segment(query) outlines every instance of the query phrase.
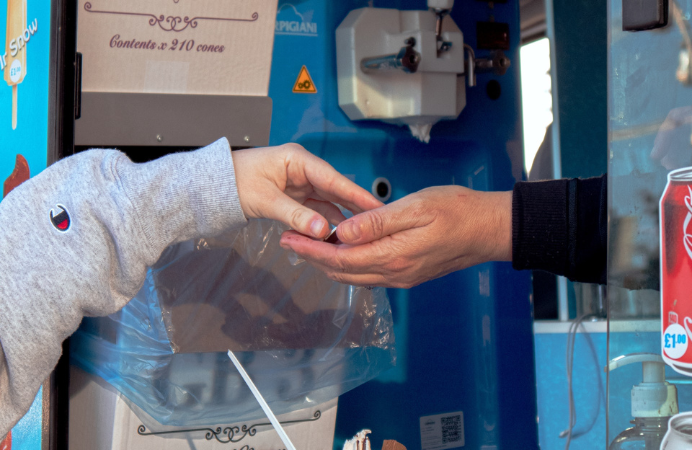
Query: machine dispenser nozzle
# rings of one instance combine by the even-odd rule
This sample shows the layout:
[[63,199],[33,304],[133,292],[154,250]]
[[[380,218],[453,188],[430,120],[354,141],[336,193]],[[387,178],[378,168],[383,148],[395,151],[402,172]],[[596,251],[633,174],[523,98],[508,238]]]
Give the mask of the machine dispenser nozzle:
[[[470,74],[469,81],[473,81],[474,62],[465,68],[466,57],[463,34],[451,16],[446,18],[443,25],[433,19],[446,16],[454,2],[450,0],[428,0],[428,10],[402,10],[369,7],[352,10],[336,30],[337,77],[339,89],[339,105],[350,120],[378,120],[409,127],[413,136],[422,142],[429,143],[431,127],[441,120],[457,119],[466,104],[466,73]],[[437,41],[438,36],[445,42]]]

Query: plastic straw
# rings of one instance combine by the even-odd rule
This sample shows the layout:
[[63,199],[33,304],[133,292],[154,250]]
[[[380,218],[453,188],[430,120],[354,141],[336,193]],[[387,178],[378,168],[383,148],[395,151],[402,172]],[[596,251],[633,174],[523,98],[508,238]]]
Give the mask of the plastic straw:
[[258,402],[286,447],[286,450],[296,450],[291,441],[276,417],[271,410],[261,394],[232,351],[228,350],[228,355],[255,397]]

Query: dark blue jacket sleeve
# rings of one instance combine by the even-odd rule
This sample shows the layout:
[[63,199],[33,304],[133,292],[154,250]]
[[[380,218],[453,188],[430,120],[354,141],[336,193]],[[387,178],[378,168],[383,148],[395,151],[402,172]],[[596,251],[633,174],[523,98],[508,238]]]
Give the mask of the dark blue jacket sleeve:
[[512,230],[512,255],[513,267],[518,270],[531,269],[542,270],[565,276],[571,280],[580,282],[606,284],[607,276],[607,175],[586,179],[564,179],[534,182],[520,182],[515,185],[513,193]]

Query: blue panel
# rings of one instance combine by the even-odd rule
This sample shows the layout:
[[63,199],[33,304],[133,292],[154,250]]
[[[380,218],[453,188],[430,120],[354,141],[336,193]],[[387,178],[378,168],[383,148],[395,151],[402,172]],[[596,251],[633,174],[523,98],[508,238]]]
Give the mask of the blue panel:
[[[25,78],[17,87],[17,129],[12,129],[13,96],[12,87],[7,84],[4,78],[0,79],[0,162],[0,185],[14,172],[17,155],[21,155],[26,159],[32,176],[44,170],[47,164],[49,102],[50,104],[49,90],[51,19],[51,1],[27,1],[27,25],[33,23],[37,24],[35,34],[30,34],[28,42],[21,49],[26,52]],[[42,426],[42,404],[43,392],[41,388],[36,396],[31,408],[12,430],[12,448],[23,450],[41,450]],[[1,1],[0,7],[0,45],[6,58],[7,42],[7,1]],[[0,73],[4,77],[7,66]]]
[[[587,335],[579,333],[575,345],[573,371],[573,390],[577,419],[573,439],[570,446],[570,450],[588,450],[606,447],[606,412],[605,407],[606,375],[604,371],[607,361],[607,333],[594,333]],[[569,422],[568,391],[565,362],[567,337],[566,333],[535,334],[536,371],[540,446],[543,450],[564,448],[566,441],[558,436],[566,429]],[[630,422],[633,418],[631,414],[631,388],[642,382],[642,364],[631,364],[619,368],[610,374],[609,416],[610,420],[610,440],[624,430],[633,426]],[[610,359],[627,354],[638,352],[658,353],[660,349],[660,334],[653,332],[611,332]],[[692,391],[682,386],[691,383],[689,379],[676,374],[671,368],[666,367],[666,379],[677,386],[680,411],[692,410]]]
[[42,446],[43,405],[43,388],[41,387],[29,410],[25,415],[15,426],[12,430],[12,449],[17,450],[40,450]]
[[[509,263],[489,263],[447,276],[407,291],[389,290],[394,313],[398,360],[396,369],[340,398],[335,448],[341,448],[344,439],[365,427],[373,429],[373,448],[380,448],[382,439],[397,439],[410,450],[420,449],[419,416],[464,411],[465,448],[538,448],[534,363],[529,274],[514,272]],[[459,119],[434,126],[430,144],[423,144],[412,138],[408,129],[379,122],[351,122],[338,107],[335,52],[335,29],[352,9],[368,6],[369,1],[280,0],[278,13],[270,93],[274,106],[270,144],[299,143],[369,190],[377,177],[384,176],[392,183],[392,201],[432,185],[459,184],[481,190],[510,190],[523,169],[519,86],[518,45],[518,2],[496,3],[492,10],[486,2],[458,2],[452,16],[464,33],[465,41],[475,48],[476,22],[494,19],[510,23],[512,69],[503,77],[479,73],[478,87],[467,89],[467,105]],[[303,64],[308,69],[318,93],[314,95],[291,92]],[[425,0],[377,0],[374,6],[404,9],[426,9]],[[502,85],[502,96],[494,102],[486,96],[485,85],[494,78]],[[487,52],[478,51],[478,57],[487,56]]]
[[[570,447],[571,450],[588,450],[606,448],[606,413],[605,409],[606,375],[604,369],[607,358],[607,334],[603,332],[587,334],[579,333],[575,341],[573,365],[573,391],[577,420]],[[566,351],[567,333],[543,334],[536,333],[535,337],[537,390],[540,445],[542,449],[560,449],[565,447],[565,439],[560,437],[560,433],[567,429],[569,422],[568,383],[566,373]],[[641,381],[641,365],[634,365],[640,378],[635,384]]]
[[557,81],[557,93],[560,129],[560,149],[563,177],[580,177],[599,176],[606,172],[607,166],[608,121],[607,110],[607,57],[608,47],[607,2],[593,1],[553,0],[555,56]]
[[[630,364],[617,369],[610,374],[609,390],[608,394],[609,408],[608,412],[609,424],[608,437],[611,441],[621,432],[627,428],[632,427],[631,402],[631,387],[642,382],[642,364]],[[661,348],[661,334],[657,332],[623,333],[611,333],[609,350],[611,359],[627,354],[639,352],[660,354]],[[678,394],[678,404],[680,412],[692,411],[692,391],[689,387],[692,382],[689,378],[676,373],[671,367],[666,366],[666,380],[676,385]]]

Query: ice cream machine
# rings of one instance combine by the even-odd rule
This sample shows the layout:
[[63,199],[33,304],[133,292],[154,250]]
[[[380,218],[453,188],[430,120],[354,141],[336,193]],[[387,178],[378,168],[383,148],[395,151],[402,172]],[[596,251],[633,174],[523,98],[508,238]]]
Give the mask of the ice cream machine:
[[[351,0],[347,1],[295,0],[240,2],[231,9],[192,10],[190,3],[158,0],[150,2],[90,0],[78,4],[82,61],[81,117],[76,122],[77,148],[121,146],[135,160],[145,160],[168,152],[204,145],[226,135],[235,148],[298,142],[384,201],[394,201],[428,186],[457,184],[480,190],[509,190],[523,175],[518,58],[519,33],[518,6],[515,2],[454,2],[450,0]],[[321,415],[331,417],[334,449],[363,428],[372,429],[372,447],[381,448],[383,439],[395,439],[411,450],[537,448],[535,384],[529,274],[513,272],[510,263],[489,263],[458,272],[409,290],[388,290],[396,349],[396,367],[344,394]],[[184,423],[145,422],[143,433],[136,419],[147,415],[96,378],[84,374],[84,363],[74,373],[71,438],[76,448],[85,448],[107,435],[128,448],[185,447],[190,438],[199,449],[211,439],[219,440],[215,424],[209,423],[212,435],[178,433]],[[197,397],[215,399],[217,384],[204,368],[220,364],[213,357],[193,355],[181,363],[190,378],[198,372]],[[103,434],[75,423],[95,418],[88,408],[108,408],[107,420],[118,422]],[[72,346],[86,345],[94,324],[84,323]],[[260,24],[271,32],[247,37]],[[286,420],[305,420],[295,414]]]
[[[518,58],[518,5],[511,2],[460,2],[437,5],[420,0],[326,2],[312,0],[300,2],[279,1],[270,94],[274,104],[270,144],[295,140],[388,202],[432,185],[459,184],[481,190],[508,190],[523,177]],[[535,385],[529,274],[514,272],[509,263],[490,263],[462,271],[408,290],[388,290],[393,312],[397,351],[396,368],[340,397],[337,417],[335,447],[361,429],[371,429],[373,448],[379,448],[383,439],[396,439],[410,449],[453,448],[537,448]],[[292,91],[304,66],[310,74],[316,93],[301,93]],[[458,441],[444,435],[439,426],[443,417],[460,424]],[[414,73],[406,58],[407,52],[418,65]]]
[[350,120],[380,120],[409,127],[413,136],[425,143],[429,143],[432,126],[441,120],[456,120],[466,104],[466,82],[470,88],[476,85],[476,72],[492,70],[499,75],[504,74],[511,64],[499,45],[491,54],[492,58],[476,59],[474,49],[464,42],[463,34],[450,15],[454,4],[451,0],[428,0],[428,10],[400,10],[385,8],[359,8],[349,13],[336,30],[336,47],[339,105]]

